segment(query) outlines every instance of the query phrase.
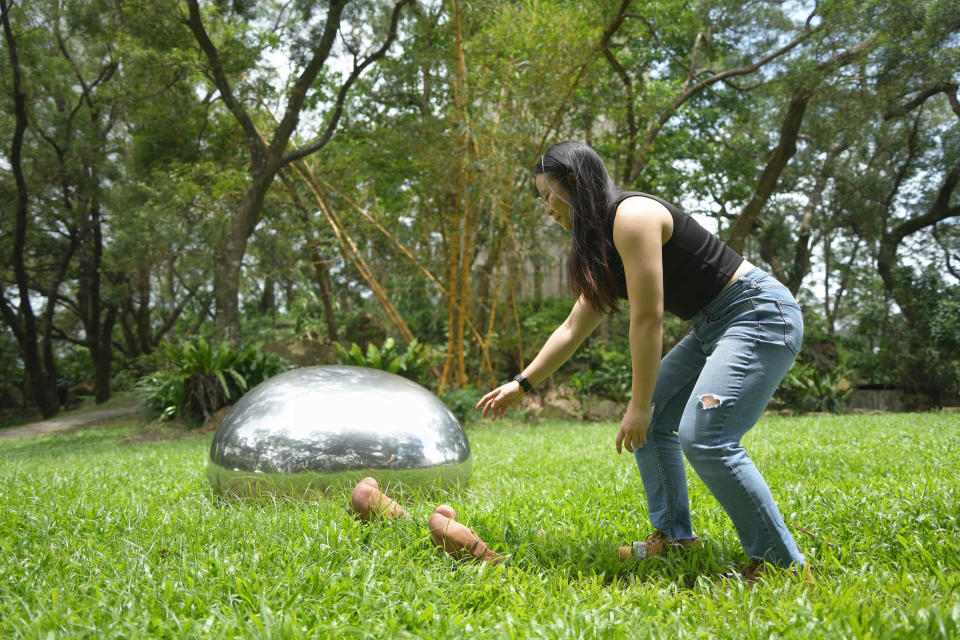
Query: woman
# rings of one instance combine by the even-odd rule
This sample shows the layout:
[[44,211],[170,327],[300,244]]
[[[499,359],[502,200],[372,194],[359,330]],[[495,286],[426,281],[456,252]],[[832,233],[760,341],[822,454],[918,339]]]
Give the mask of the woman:
[[[753,580],[766,564],[797,569],[805,564],[766,484],[740,443],[742,436],[755,424],[796,356],[802,340],[803,325],[800,308],[787,288],[740,256],[679,209],[656,196],[617,189],[597,153],[580,142],[565,142],[552,146],[535,167],[536,188],[547,212],[573,237],[568,269],[576,302],[567,320],[553,332],[533,361],[511,381],[486,394],[477,405],[483,416],[502,417],[506,409],[559,368],[623,297],[629,304],[629,340],[632,363],[632,395],[614,442],[619,454],[623,447],[634,454],[648,501],[649,516],[655,530],[647,539],[619,549],[620,559],[647,557],[699,542],[692,528],[682,452],[728,514],[751,561],[742,575]],[[663,311],[693,320],[693,330],[661,360]]]

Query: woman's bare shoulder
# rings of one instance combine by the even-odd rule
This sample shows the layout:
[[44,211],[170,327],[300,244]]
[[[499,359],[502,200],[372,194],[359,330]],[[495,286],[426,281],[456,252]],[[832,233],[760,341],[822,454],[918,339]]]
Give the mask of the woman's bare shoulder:
[[653,198],[641,195],[634,195],[625,199],[618,205],[614,222],[614,236],[618,235],[659,231],[663,242],[667,241],[672,234],[673,226],[673,219],[669,210],[660,202]]

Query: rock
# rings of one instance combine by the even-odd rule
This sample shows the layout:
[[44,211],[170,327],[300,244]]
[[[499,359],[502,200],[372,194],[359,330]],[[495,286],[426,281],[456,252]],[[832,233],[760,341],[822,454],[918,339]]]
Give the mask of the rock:
[[606,398],[594,399],[588,403],[583,415],[586,420],[607,422],[612,421],[619,421],[623,416],[626,406]]
[[329,344],[312,340],[300,340],[291,342],[271,342],[264,344],[263,351],[277,354],[293,364],[300,367],[331,363],[336,361],[336,348]]
[[92,396],[95,392],[95,386],[93,381],[85,381],[77,384],[70,388],[69,391],[71,397],[86,396]]
[[225,406],[217,411],[206,421],[205,421],[201,427],[201,431],[208,432],[215,432],[224,418],[233,406]]
[[576,397],[570,389],[565,387],[554,387],[548,390],[543,400],[543,407],[539,417],[547,419],[580,419],[582,416],[582,408],[580,400]]
[[525,394],[519,405],[519,410],[527,412],[539,413],[543,407],[543,399],[540,395],[534,394]]
[[782,409],[769,409],[765,411],[763,415],[767,416],[786,417],[791,417],[795,415],[793,410],[781,408]]
[[903,397],[903,410],[910,412],[925,412],[931,410],[936,406],[932,399],[925,394],[919,393],[914,394],[908,394]]

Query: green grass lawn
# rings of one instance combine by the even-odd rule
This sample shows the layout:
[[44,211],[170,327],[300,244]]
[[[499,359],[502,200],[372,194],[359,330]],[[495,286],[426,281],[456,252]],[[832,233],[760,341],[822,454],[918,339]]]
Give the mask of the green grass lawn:
[[874,638],[957,637],[960,633],[960,414],[933,414],[766,418],[747,436],[746,445],[771,486],[787,522],[817,533],[815,539],[796,531],[798,543],[814,567],[813,584],[781,573],[755,586],[715,583],[714,575],[747,562],[730,522],[692,472],[690,488],[695,527],[708,541],[702,551],[622,567],[614,562],[614,548],[648,533],[644,495],[632,457],[614,452],[615,426],[552,421],[534,425],[509,422],[471,426],[468,430],[474,450],[474,473],[469,487],[442,497],[495,549],[510,556],[501,567],[460,565],[432,548],[425,524],[438,499],[406,500],[411,520],[363,524],[348,516],[346,495],[314,503],[220,501],[204,480],[209,435],[159,444],[119,445],[136,425],[128,421],[93,429],[0,443],[0,637],[454,637],[772,637]]

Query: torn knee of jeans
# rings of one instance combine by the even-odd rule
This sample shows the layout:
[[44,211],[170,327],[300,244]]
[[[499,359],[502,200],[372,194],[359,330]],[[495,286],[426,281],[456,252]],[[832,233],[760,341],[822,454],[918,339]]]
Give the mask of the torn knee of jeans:
[[705,394],[698,397],[702,408],[706,410],[713,409],[721,406],[725,399],[723,397],[713,394]]

